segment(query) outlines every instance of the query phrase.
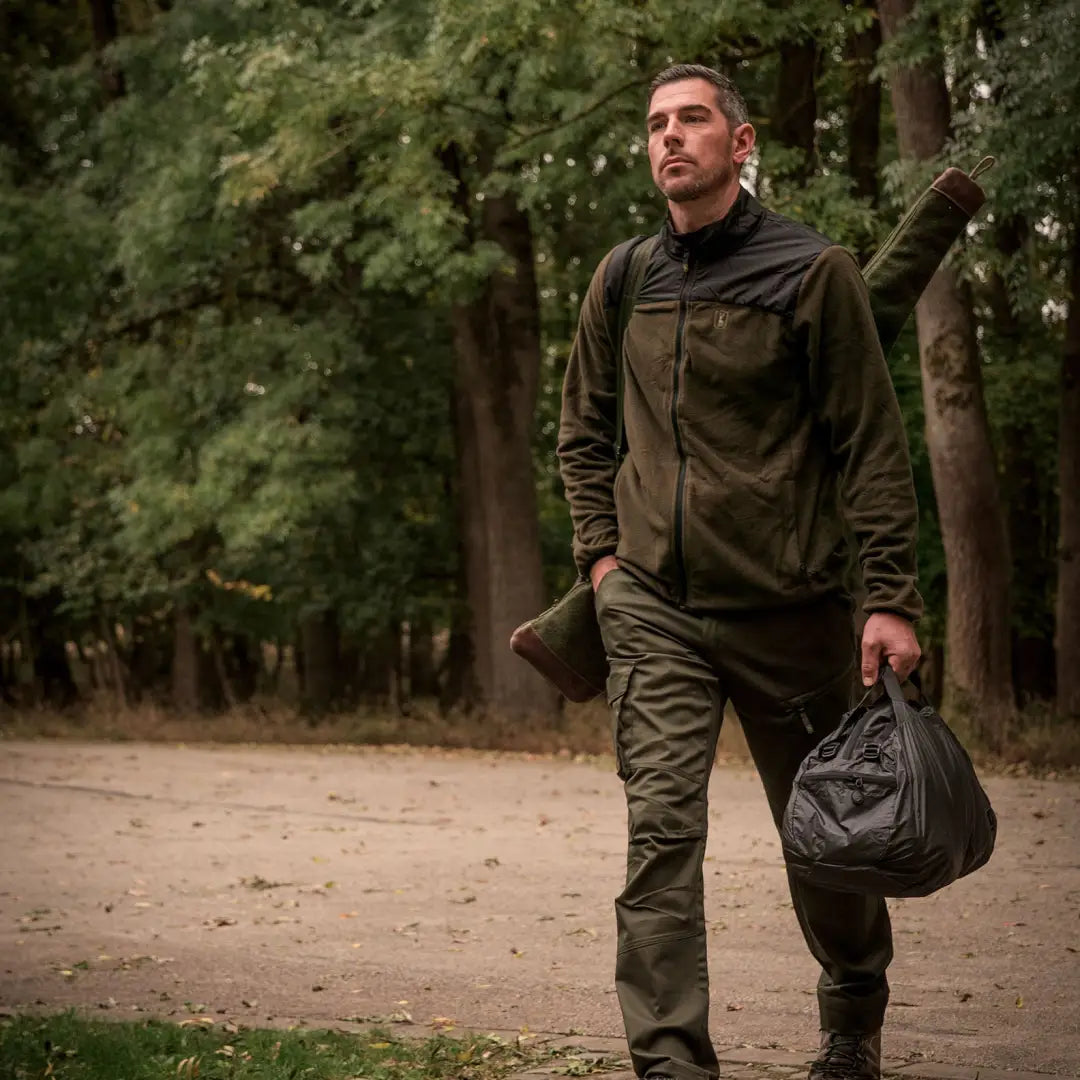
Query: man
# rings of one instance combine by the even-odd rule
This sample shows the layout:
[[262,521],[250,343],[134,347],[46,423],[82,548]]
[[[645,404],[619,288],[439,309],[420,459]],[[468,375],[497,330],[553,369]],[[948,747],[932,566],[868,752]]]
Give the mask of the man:
[[[709,1034],[702,864],[707,830],[707,787],[725,702],[737,710],[775,820],[780,821],[798,764],[849,708],[855,658],[851,599],[845,590],[849,535],[854,536],[866,595],[860,674],[869,686],[886,660],[904,679],[920,657],[912,623],[922,611],[915,583],[916,506],[904,430],[861,277],[853,257],[812,230],[764,209],[738,182],[756,138],[741,97],[729,79],[706,67],[680,64],[661,73],[652,83],[646,123],[652,178],[667,200],[668,217],[648,264],[619,358],[613,355],[606,312],[616,305],[628,247],[620,244],[598,267],[585,300],[564,386],[558,455],[575,528],[575,561],[591,579],[610,669],[607,696],[613,712],[617,760],[628,803],[629,852],[626,886],[616,902],[618,933],[616,981],[632,1059],[639,1077],[699,1080],[719,1073]],[[793,905],[807,944],[822,968],[818,991],[822,1048],[809,1073],[812,1079],[878,1077],[892,933],[884,899],[825,891],[789,878]],[[624,420],[628,451],[620,464],[614,448],[616,364],[625,364]]]

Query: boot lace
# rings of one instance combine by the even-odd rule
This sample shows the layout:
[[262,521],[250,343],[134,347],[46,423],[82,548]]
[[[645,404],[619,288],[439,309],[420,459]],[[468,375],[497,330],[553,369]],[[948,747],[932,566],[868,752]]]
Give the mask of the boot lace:
[[814,1069],[811,1075],[817,1080],[846,1080],[851,1077],[860,1075],[866,1064],[866,1042],[861,1036],[853,1035],[832,1034],[828,1043],[822,1050],[814,1064]]

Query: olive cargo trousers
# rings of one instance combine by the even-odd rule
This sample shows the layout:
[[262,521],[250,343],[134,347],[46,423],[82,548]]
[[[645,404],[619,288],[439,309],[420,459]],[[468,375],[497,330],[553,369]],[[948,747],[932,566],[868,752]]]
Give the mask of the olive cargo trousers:
[[[849,706],[855,675],[852,612],[845,597],[827,598],[798,608],[707,617],[678,609],[620,568],[603,577],[595,604],[610,665],[608,684],[619,776],[624,782],[628,808],[629,849],[625,890],[616,900],[617,932],[616,984],[633,1065],[639,1078],[652,1074],[691,1080],[718,1076],[718,1062],[708,1032],[709,1003],[703,873],[707,826],[707,789],[725,704],[730,700],[739,717],[774,818],[778,826],[800,761],[839,721]],[[885,970],[892,957],[891,927],[884,899],[825,890],[790,879],[793,906],[810,951],[823,967],[817,990],[822,1029],[859,1034],[880,1029],[889,993]]]

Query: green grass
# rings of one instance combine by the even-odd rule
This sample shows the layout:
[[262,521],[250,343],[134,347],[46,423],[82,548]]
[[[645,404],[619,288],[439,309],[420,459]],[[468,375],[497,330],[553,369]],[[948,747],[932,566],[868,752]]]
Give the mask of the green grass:
[[401,1039],[380,1030],[349,1034],[320,1030],[227,1030],[195,1024],[186,1026],[155,1021],[131,1022],[86,1021],[68,1013],[47,1018],[21,1017],[0,1022],[0,1080],[222,1080],[493,1080],[529,1067],[547,1055],[496,1038],[470,1035],[456,1038],[439,1035],[425,1039]]

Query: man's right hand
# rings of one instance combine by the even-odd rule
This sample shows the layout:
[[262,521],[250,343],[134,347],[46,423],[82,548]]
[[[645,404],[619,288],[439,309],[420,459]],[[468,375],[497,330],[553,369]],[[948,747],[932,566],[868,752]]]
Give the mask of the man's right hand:
[[612,570],[619,568],[615,556],[609,555],[600,558],[592,565],[589,572],[592,585],[595,593],[598,589],[601,581],[606,574]]

